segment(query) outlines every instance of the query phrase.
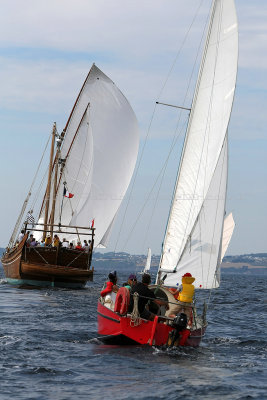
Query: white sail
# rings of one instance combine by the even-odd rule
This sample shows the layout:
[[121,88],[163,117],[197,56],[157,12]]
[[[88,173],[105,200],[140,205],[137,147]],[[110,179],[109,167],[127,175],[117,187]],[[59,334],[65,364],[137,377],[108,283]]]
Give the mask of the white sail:
[[[214,207],[209,200],[210,195],[214,199],[213,204],[217,203],[218,215],[224,215],[224,207],[226,184],[223,192],[219,190],[220,196],[224,201],[217,200],[219,186],[215,181],[217,176],[225,175],[225,183],[227,169],[221,161],[227,151],[226,135],[234,96],[237,70],[238,44],[237,23],[234,0],[215,0],[213,4],[208,33],[192,106],[181,163],[174,194],[164,241],[160,267],[164,271],[171,272],[178,271],[180,278],[186,264],[187,271],[197,275],[194,268],[186,262],[186,255],[194,246],[193,237],[198,236],[201,242],[197,244],[198,249],[205,246],[206,233],[213,229],[208,227],[208,223],[214,226],[216,220],[207,218],[207,209]],[[200,272],[196,280],[196,287],[217,287],[220,279],[213,274],[217,269],[218,261],[221,248],[222,221],[219,220],[214,240],[210,243],[210,252],[212,260],[205,266],[199,265]],[[172,279],[169,274],[164,284],[171,285]],[[208,272],[203,273],[203,268],[207,268]]]
[[[100,69],[93,65],[85,81],[68,122],[61,150],[61,158],[66,160],[65,165],[57,194],[55,213],[55,225],[59,222],[61,216],[61,225],[84,226],[90,226],[93,219],[95,230],[95,247],[99,244],[105,245],[112,223],[127,189],[134,169],[137,157],[139,140],[137,119],[128,101],[116,86]],[[61,207],[63,188],[63,182],[66,182],[67,190],[75,195],[70,199],[64,198],[61,214]],[[63,235],[69,240],[76,239],[71,235]],[[80,241],[89,237],[80,235]]]
[[146,264],[144,269],[144,273],[146,273],[150,270],[151,262],[151,248],[148,248],[147,257]]
[[224,216],[227,179],[227,139],[226,139],[217,165],[206,197],[204,201],[200,212],[180,260],[178,267],[175,273],[167,274],[164,285],[174,287],[177,283],[181,283],[181,278],[184,273],[190,272],[195,278],[194,287],[206,289],[218,287],[220,283],[220,263],[222,228]]
[[226,218],[225,216],[224,223],[223,234],[222,243],[221,260],[221,262],[226,252],[230,242],[235,226],[235,222],[232,213],[230,213]]

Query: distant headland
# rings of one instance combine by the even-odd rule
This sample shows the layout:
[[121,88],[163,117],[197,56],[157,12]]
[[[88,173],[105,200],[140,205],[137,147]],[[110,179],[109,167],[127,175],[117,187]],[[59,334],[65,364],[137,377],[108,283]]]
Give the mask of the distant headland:
[[[249,254],[233,256],[225,256],[222,263],[222,273],[233,273],[256,274],[267,274],[267,253],[257,253],[255,254]],[[97,269],[97,266],[115,268],[126,266],[129,267],[142,269],[146,262],[146,255],[134,255],[123,252],[113,253],[115,252],[109,252],[105,253],[95,252],[93,258],[93,264]],[[159,265],[160,257],[159,255],[152,255],[151,267],[156,267]]]
[[[267,274],[267,253],[256,253],[254,254],[250,254],[231,256],[227,256],[223,258],[222,267],[222,273],[230,273],[253,274]],[[113,269],[117,268],[118,269],[125,267],[131,267],[133,270],[138,269],[142,270],[146,262],[146,255],[135,255],[123,252],[116,252],[118,253],[110,252],[102,253],[94,251],[92,264],[97,270],[97,267]],[[156,267],[159,265],[160,257],[159,255],[152,255],[151,267]],[[5,249],[0,248],[1,256]]]

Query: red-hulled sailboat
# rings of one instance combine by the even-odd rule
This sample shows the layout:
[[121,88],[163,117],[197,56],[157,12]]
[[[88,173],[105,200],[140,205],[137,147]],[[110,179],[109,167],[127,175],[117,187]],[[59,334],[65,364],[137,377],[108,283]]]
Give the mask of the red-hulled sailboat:
[[[226,200],[228,153],[228,138],[227,131],[234,97],[237,69],[238,43],[237,21],[234,0],[213,0],[207,36],[189,117],[182,155],[176,181],[163,244],[162,253],[155,286],[151,286],[156,297],[168,301],[170,310],[160,307],[153,312],[157,314],[152,322],[139,317],[136,306],[131,313],[127,313],[127,294],[123,288],[117,295],[122,299],[123,308],[117,307],[119,298],[114,298],[114,293],[98,300],[98,334],[106,335],[106,339],[127,339],[139,344],[162,345],[181,345],[198,346],[207,327],[205,303],[201,317],[197,315],[196,306],[192,304],[190,316],[185,320],[184,316],[187,312],[181,312],[178,302],[170,292],[169,288],[175,288],[184,274],[189,273],[195,278],[194,287],[198,290],[218,288],[220,284],[220,267],[223,250],[223,229]],[[179,310],[177,316],[175,309]]]

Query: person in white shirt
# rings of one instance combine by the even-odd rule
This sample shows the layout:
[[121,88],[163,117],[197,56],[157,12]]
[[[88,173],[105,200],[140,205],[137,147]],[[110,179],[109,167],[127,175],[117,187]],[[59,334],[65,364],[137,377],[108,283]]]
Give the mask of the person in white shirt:
[[84,240],[82,247],[84,248],[88,246],[87,240]]
[[18,240],[20,243],[25,235],[25,231],[23,230],[22,229],[20,234],[19,235]]
[[69,242],[64,238],[63,237],[62,246],[62,247],[67,248],[69,248]]

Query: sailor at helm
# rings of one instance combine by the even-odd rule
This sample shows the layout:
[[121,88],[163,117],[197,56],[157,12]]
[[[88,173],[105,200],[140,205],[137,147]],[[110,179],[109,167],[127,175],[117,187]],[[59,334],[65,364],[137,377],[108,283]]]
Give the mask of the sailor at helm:
[[180,312],[184,312],[187,316],[189,321],[191,318],[191,313],[194,294],[195,288],[193,284],[192,284],[195,280],[194,276],[193,278],[191,274],[192,273],[185,273],[182,277],[182,283],[178,288],[173,294],[176,298],[175,294],[179,293],[178,300],[178,304],[176,308],[175,309],[175,313],[177,314]]

